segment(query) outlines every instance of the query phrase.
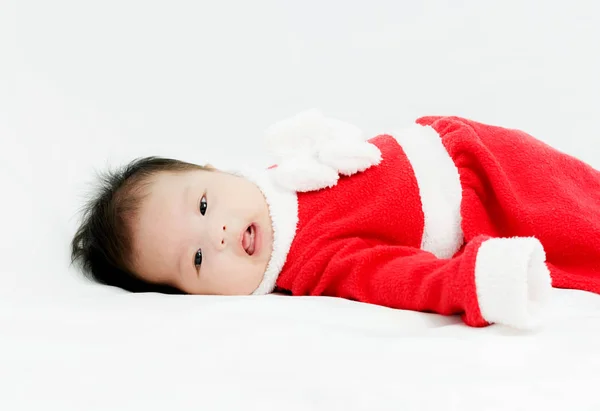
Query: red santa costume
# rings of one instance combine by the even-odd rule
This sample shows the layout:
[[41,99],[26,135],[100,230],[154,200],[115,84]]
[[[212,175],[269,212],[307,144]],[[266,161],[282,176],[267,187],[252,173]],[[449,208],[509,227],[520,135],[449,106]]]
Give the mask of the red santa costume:
[[571,288],[600,293],[600,172],[580,161],[558,151],[520,131],[487,125],[455,117],[423,117],[406,129],[364,140],[353,126],[324,117],[315,111],[309,111],[274,125],[267,133],[269,146],[277,157],[277,166],[251,178],[261,188],[268,202],[274,230],[273,253],[262,282],[253,294],[267,294],[277,288],[298,295],[335,296],[389,307],[450,315],[461,314],[466,325],[477,326],[499,323],[519,328],[529,328],[538,324],[551,287]]

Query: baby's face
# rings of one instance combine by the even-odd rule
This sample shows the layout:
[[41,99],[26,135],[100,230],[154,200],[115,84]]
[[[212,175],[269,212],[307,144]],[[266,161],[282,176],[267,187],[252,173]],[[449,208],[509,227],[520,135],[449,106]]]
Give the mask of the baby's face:
[[148,195],[143,199],[137,218],[133,224],[133,269],[141,278],[152,283],[168,285],[190,294],[249,295],[257,288],[262,279],[271,255],[273,239],[272,226],[266,201],[257,186],[243,178],[217,171],[198,171],[176,173],[164,172],[154,177],[148,188]]

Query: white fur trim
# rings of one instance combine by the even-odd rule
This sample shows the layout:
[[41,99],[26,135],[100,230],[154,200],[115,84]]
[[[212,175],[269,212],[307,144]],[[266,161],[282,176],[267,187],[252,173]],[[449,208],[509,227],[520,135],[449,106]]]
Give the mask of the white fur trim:
[[475,278],[478,300],[481,313],[484,319],[491,323],[498,323],[518,328],[526,329],[534,327],[539,324],[542,310],[549,298],[551,290],[551,278],[550,273],[545,263],[546,256],[542,245],[536,238],[528,237],[516,237],[512,238],[495,238],[484,241],[479,248],[476,260],[475,273]]
[[242,176],[257,185],[263,194],[267,202],[271,219],[273,231],[273,250],[262,281],[252,295],[262,295],[267,294],[273,291],[278,277],[284,265],[293,240],[296,232],[298,221],[298,202],[296,193],[288,190],[282,189],[272,182],[272,178],[270,175],[274,170],[247,170],[235,171],[232,173]]
[[296,156],[288,158],[280,163],[277,168],[273,169],[271,173],[274,181],[283,189],[300,192],[316,191],[323,188],[332,187],[336,185],[339,178],[338,172],[334,169],[326,165],[320,163],[311,157],[305,156]]
[[436,131],[429,126],[423,126],[416,124],[393,134],[395,138],[402,147],[411,165],[418,184],[424,216],[424,225],[421,248],[432,253],[440,258],[450,258],[459,250],[463,243],[460,208],[462,197],[462,189],[458,169],[443,145],[440,137]]
[[274,158],[279,167],[273,171],[273,178],[281,187],[291,190],[303,192],[316,190],[335,186],[339,178],[339,174],[350,175],[363,171],[381,161],[381,154],[378,148],[374,145],[365,141],[362,131],[357,127],[339,120],[325,117],[320,111],[312,109],[275,123],[266,130],[264,138],[267,150]]
[[267,128],[264,135],[264,142],[269,153],[275,157],[278,163],[291,156],[302,155],[314,155],[321,144],[331,140],[354,140],[359,141],[364,140],[363,133],[358,127],[340,120],[325,117],[318,109],[310,109],[279,121]]
[[319,159],[322,163],[328,165],[341,174],[348,176],[364,171],[373,165],[377,165],[382,161],[381,153],[378,147],[371,143],[363,141],[336,139],[323,144],[320,148],[318,153]]

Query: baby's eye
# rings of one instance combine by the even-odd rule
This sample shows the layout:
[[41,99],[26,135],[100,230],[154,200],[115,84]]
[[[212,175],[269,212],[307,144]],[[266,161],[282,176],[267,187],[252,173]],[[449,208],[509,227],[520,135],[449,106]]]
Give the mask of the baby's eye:
[[198,267],[201,265],[202,261],[202,252],[200,249],[196,252],[195,256],[194,261],[195,266]]
[[200,205],[200,213],[204,216],[207,210],[207,203],[206,196],[204,196],[201,198]]

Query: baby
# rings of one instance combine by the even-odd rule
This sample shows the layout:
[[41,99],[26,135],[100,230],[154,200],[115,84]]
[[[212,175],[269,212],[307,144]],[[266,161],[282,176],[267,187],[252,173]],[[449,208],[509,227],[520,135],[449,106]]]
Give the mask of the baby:
[[89,204],[72,243],[72,255],[96,281],[131,291],[229,295],[262,295],[277,291],[298,295],[334,296],[395,308],[451,315],[460,313],[467,326],[484,326],[495,323],[526,329],[538,324],[551,287],[570,288],[600,293],[600,172],[579,160],[558,151],[520,131],[488,125],[456,117],[423,117],[410,127],[366,140],[357,128],[312,110],[275,124],[266,133],[267,145],[276,159],[276,166],[262,170],[232,171],[156,157],[138,159],[117,172],[107,175],[98,194]]

